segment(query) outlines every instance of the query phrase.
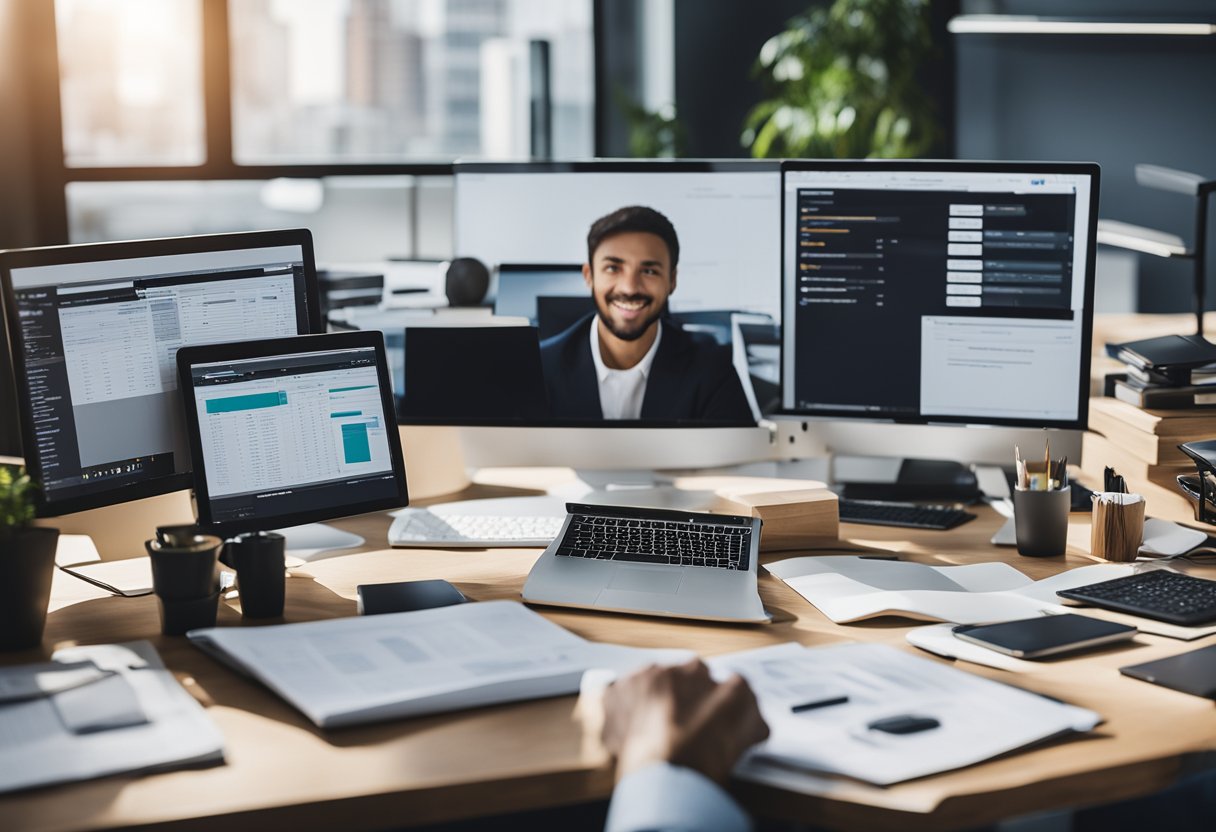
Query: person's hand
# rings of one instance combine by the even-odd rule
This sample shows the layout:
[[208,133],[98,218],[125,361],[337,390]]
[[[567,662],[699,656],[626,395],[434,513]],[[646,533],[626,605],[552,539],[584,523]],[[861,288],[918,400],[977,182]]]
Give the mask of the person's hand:
[[676,667],[650,666],[609,686],[603,697],[604,722],[602,736],[606,748],[617,759],[617,779],[653,763],[668,762],[696,770],[716,781],[723,782],[742,753],[768,736],[769,731],[759,711],[755,697],[744,679],[736,674],[721,684],[712,681],[707,667],[697,659]]

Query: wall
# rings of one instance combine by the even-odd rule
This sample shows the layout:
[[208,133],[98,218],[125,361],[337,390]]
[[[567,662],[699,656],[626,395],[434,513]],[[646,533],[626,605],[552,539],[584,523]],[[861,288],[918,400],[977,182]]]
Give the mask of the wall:
[[[957,72],[957,151],[960,158],[1094,160],[1103,167],[1100,216],[1152,227],[1193,239],[1192,199],[1135,185],[1133,169],[1136,163],[1156,163],[1216,178],[1216,37],[1009,35],[960,35],[955,37]],[[1138,306],[1144,312],[1190,310],[1192,263],[1140,256]],[[1185,22],[1214,20],[1211,2],[1158,2],[1144,15],[1142,3],[1108,2],[1098,7],[1104,15],[1134,19]],[[1049,15],[1093,20],[1095,4],[1076,2],[963,3],[963,12]],[[1216,308],[1212,285],[1216,258],[1209,257],[1207,307]],[[1208,227],[1209,240],[1216,231],[1216,215]]]

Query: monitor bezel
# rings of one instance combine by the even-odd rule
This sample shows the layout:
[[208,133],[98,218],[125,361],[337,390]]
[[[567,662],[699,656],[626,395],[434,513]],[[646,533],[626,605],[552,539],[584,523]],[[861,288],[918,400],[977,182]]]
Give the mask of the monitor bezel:
[[793,172],[818,171],[915,171],[961,173],[1033,173],[1079,175],[1089,176],[1091,182],[1088,219],[1084,296],[1079,374],[1077,419],[1073,420],[1051,420],[939,415],[908,417],[893,417],[885,414],[865,415],[853,411],[780,409],[771,414],[773,418],[818,419],[836,421],[922,425],[978,425],[1002,427],[1028,427],[1073,430],[1087,430],[1095,284],[1096,236],[1100,183],[1100,165],[1092,162],[985,161],[955,160],[784,160],[781,164],[781,240],[782,252],[781,285],[783,334],[779,357],[783,393],[790,380],[786,377],[785,298],[790,276],[786,274],[786,175]]
[[[177,354],[179,384],[191,454],[192,471],[196,472],[194,490],[198,526],[203,530],[226,538],[240,533],[284,528],[408,506],[408,488],[383,337],[380,331],[351,331],[184,347]],[[254,518],[218,523],[212,515],[191,365],[276,357],[296,354],[367,348],[375,350],[382,413],[389,436],[389,450],[397,493],[395,497],[281,515],[272,519]]]
[[[36,447],[20,323],[11,273],[16,269],[128,259],[298,245],[302,250],[305,278],[305,299],[309,331],[313,333],[324,331],[311,231],[307,228],[215,234],[16,249],[0,251],[0,294],[3,298],[4,318],[16,391],[18,421],[26,470],[35,482],[42,483],[40,459],[26,450]],[[38,488],[35,510],[38,517],[60,516],[166,494],[189,488],[193,485],[192,472],[182,472],[89,494],[49,501],[43,489]]]

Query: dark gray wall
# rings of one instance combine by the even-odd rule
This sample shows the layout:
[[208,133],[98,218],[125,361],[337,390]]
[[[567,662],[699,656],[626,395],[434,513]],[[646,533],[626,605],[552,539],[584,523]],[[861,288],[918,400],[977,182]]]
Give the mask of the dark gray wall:
[[[1142,188],[1134,183],[1134,164],[1148,162],[1179,168],[1216,178],[1216,37],[1008,35],[960,35],[955,37],[957,76],[957,151],[960,158],[1097,161],[1103,168],[1100,216],[1153,227],[1193,239],[1193,200],[1185,196]],[[1140,256],[1139,306],[1142,311],[1188,311],[1191,307],[1191,263]],[[1211,21],[1215,10],[1210,2],[1168,2],[1154,4],[1149,15],[1135,16],[1135,4],[1119,2],[1097,6],[1106,15],[1142,20]],[[1074,2],[1034,3],[964,3],[963,11],[1039,14],[1094,20],[1095,4]],[[1216,263],[1208,264],[1208,308],[1216,308],[1212,288]],[[1207,232],[1216,235],[1215,217]]]

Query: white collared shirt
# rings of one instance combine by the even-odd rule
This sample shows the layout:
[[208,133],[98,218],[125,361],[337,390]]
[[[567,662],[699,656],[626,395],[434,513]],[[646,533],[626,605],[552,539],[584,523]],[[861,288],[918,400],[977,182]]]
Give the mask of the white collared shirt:
[[662,337],[662,323],[659,322],[655,340],[651,347],[638,363],[629,369],[618,370],[606,367],[601,355],[598,331],[600,323],[598,317],[593,320],[590,329],[590,346],[597,377],[603,419],[639,419],[649,374]]

